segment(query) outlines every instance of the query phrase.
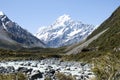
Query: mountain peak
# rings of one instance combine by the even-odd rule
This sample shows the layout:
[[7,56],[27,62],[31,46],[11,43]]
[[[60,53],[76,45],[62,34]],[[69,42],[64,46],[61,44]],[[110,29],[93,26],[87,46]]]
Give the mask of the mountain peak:
[[0,10],[0,15],[4,15],[5,14],[1,11]]
[[65,14],[61,16],[56,20],[59,21],[66,21],[71,19],[70,16],[70,15]]
[[47,27],[39,28],[39,30],[36,35],[36,37],[37,37],[50,47],[55,47],[53,48],[58,47],[74,44],[72,43],[76,43],[83,40],[84,39],[94,30],[94,26],[93,25],[85,24],[81,23],[80,21],[76,21],[72,20],[70,16],[65,14],[57,18],[53,24]]
[[55,26],[53,27],[57,26],[56,27],[60,26],[64,26],[66,22],[70,21],[71,19],[70,15],[65,14],[57,18],[53,25]]

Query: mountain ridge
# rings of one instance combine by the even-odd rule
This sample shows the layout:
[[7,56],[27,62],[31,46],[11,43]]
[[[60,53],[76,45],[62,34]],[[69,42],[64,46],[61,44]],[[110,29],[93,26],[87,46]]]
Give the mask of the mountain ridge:
[[[111,15],[106,21],[102,24],[101,25],[97,30],[100,30],[100,28],[109,28],[106,32],[102,34],[99,38],[92,42],[88,47],[98,47],[98,50],[109,50],[114,51],[115,48],[120,48],[120,44],[119,46],[120,40],[119,41],[120,35],[120,5]],[[94,32],[93,33],[94,35]]]
[[[1,41],[2,42],[4,43],[1,43],[0,44],[3,44],[0,46],[2,47],[2,45],[8,45],[15,47],[17,47],[19,45],[19,47],[24,47],[28,48],[33,47],[45,47],[45,44],[29,32],[26,30],[22,28],[21,29],[21,25],[20,27],[17,23],[11,21],[4,13],[0,11],[0,33],[5,35],[2,35],[4,36],[0,35]],[[16,44],[17,46],[15,46]],[[4,46],[6,47],[8,46]],[[8,48],[10,48],[9,46]]]

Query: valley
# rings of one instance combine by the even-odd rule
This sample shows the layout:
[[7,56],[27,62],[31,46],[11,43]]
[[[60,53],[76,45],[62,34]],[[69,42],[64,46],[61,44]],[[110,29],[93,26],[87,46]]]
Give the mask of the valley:
[[120,5],[110,16],[110,17],[103,22],[100,26],[96,26],[89,24],[84,23],[80,21],[73,20],[69,15],[65,14],[57,18],[54,23],[46,27],[40,27],[40,28],[36,34],[34,34],[34,35],[25,29],[24,29],[19,25],[15,22],[8,18],[7,15],[0,11],[0,80],[120,80]]

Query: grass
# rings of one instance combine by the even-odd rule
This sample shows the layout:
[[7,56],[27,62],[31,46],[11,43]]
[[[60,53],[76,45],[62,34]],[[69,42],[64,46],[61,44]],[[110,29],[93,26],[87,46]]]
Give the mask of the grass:
[[0,80],[28,80],[26,76],[27,75],[25,75],[21,73],[18,73],[14,74],[0,74]]
[[42,48],[36,47],[32,48],[22,48],[16,51],[21,53],[21,52],[25,53],[23,52],[30,53],[48,53],[46,54],[52,53],[56,53],[54,54],[59,53],[65,53],[65,51],[66,47],[52,48]]
[[111,53],[107,53],[107,55],[103,56],[100,57],[93,60],[93,62],[94,66],[93,71],[96,75],[96,79],[99,80],[120,80],[120,53],[113,53],[115,54]]
[[91,38],[102,31],[110,27],[113,27],[114,23],[117,23],[119,21],[120,15],[120,5],[112,14],[107,20],[106,20],[94,31],[93,32],[91,35],[89,35],[87,39],[90,39]]
[[3,49],[0,49],[0,61],[3,60],[8,60],[6,61],[11,60],[37,60],[47,58],[60,58],[63,50],[62,51],[60,47],[60,51],[59,49],[51,49],[47,48],[49,49],[45,49],[41,50],[43,49],[32,50],[28,51],[29,50],[23,50],[19,51],[21,50],[16,51]]
[[120,51],[116,52],[117,51],[87,51],[89,52],[84,52],[74,55],[67,55],[69,56],[65,55],[61,58],[64,60],[72,61],[70,60],[75,61],[77,61],[89,63],[94,64],[94,66],[92,70],[96,76],[96,78],[92,80],[120,80]]
[[57,79],[58,80],[75,80],[75,78],[71,75],[66,75],[63,73],[58,72],[56,75],[55,73],[55,75]]
[[82,52],[78,54],[64,55],[62,57],[63,60],[68,61],[77,61],[84,62],[88,62],[88,63],[92,61],[92,59],[102,56],[103,56],[107,53],[106,52],[96,51],[90,51],[86,52]]
[[94,48],[98,47],[99,50],[104,51],[114,50],[114,48],[120,48],[120,39],[119,41],[120,37],[120,7],[119,7],[114,11],[116,12],[112,12],[114,13],[103,23],[99,26],[100,27],[96,29],[88,38],[89,39],[102,31],[108,28],[110,28],[98,38],[91,43],[90,44],[88,47],[89,48]]

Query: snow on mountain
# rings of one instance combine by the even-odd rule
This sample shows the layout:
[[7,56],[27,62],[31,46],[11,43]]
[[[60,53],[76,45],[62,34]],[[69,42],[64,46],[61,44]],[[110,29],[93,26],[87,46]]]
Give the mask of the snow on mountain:
[[[22,28],[21,29],[21,25],[20,27],[17,23],[11,21],[1,10],[0,13],[0,35],[1,33],[0,38],[0,42],[1,40],[0,45],[1,43],[2,45],[4,41],[4,46],[5,45],[8,45],[9,42],[9,45],[17,44],[18,46],[18,44],[22,46],[23,47],[28,47],[26,48],[35,47],[45,47],[44,43],[37,38],[26,30]],[[3,37],[4,35],[4,39]],[[11,43],[12,42],[14,43]],[[1,45],[0,46],[1,48]]]
[[0,15],[4,15],[5,14],[1,11],[0,10]]
[[85,24],[79,21],[76,21],[72,20],[70,16],[65,14],[64,15],[59,17],[52,25],[44,27],[40,27],[38,31],[35,36],[37,37],[50,47],[59,47],[73,44],[81,41],[87,37],[95,28],[95,26],[87,24]]

